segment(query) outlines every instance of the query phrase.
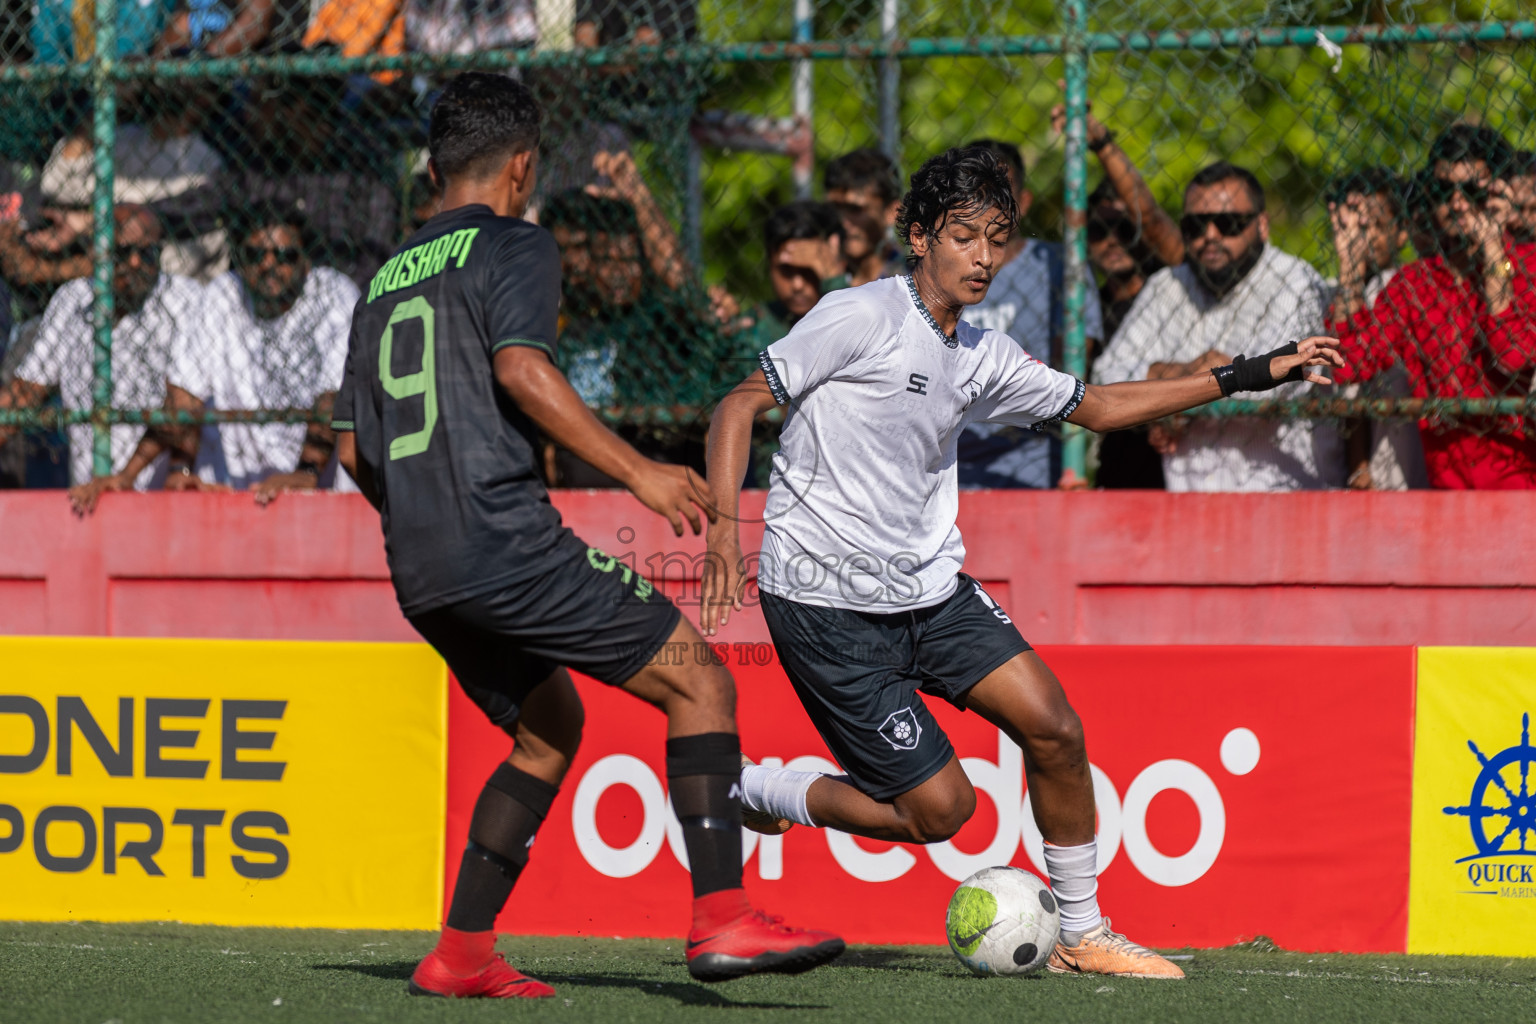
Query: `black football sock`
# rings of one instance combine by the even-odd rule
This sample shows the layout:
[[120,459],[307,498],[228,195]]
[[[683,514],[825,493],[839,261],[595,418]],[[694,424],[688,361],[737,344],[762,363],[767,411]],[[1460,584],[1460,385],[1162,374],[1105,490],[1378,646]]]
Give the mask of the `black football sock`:
[[493,773],[477,800],[446,924],[460,931],[481,932],[490,930],[527,862],[529,850],[557,792],[557,787],[504,763]]
[[740,743],[735,733],[708,733],[667,740],[667,769],[672,805],[682,826],[692,875],[694,897],[742,886],[740,802]]

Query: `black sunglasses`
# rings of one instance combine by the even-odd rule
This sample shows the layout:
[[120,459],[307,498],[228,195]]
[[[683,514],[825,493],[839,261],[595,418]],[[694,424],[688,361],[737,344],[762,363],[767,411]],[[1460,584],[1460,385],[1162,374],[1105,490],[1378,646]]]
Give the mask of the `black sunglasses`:
[[115,248],[115,263],[120,264],[126,264],[136,257],[145,265],[157,265],[160,255],[160,246],[156,244],[146,245],[120,245]]
[[1426,193],[1433,204],[1438,205],[1448,203],[1457,192],[1461,193],[1472,204],[1480,207],[1486,204],[1490,193],[1486,184],[1473,180],[1456,181],[1432,175],[1425,183]]
[[240,262],[245,265],[254,266],[261,264],[267,255],[271,255],[278,266],[296,266],[303,258],[303,251],[296,247],[271,247],[248,245],[241,245],[239,252]]
[[1259,215],[1255,212],[1240,213],[1185,214],[1179,221],[1182,236],[1188,241],[1205,236],[1208,226],[1214,225],[1222,236],[1230,238],[1242,235]]
[[1086,230],[1088,243],[1095,244],[1103,241],[1113,234],[1118,241],[1124,245],[1130,245],[1139,239],[1141,231],[1138,224],[1128,218],[1116,216],[1110,217],[1096,217],[1089,220]]

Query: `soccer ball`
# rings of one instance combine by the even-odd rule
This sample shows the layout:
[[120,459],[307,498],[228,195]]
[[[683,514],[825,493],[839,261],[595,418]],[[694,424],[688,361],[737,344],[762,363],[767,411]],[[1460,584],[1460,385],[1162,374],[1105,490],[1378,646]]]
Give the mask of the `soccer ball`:
[[1012,867],[999,866],[982,869],[962,882],[949,903],[946,918],[946,934],[951,948],[959,960],[976,975],[1028,975],[1043,967],[1053,950],[1060,931],[1060,910],[1047,885],[1031,872]]

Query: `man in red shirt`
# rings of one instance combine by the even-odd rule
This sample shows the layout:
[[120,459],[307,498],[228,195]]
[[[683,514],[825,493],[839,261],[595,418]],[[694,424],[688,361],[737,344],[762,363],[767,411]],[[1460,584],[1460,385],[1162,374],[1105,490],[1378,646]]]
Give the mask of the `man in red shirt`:
[[[1496,130],[1460,123],[1443,132],[1430,149],[1420,196],[1438,244],[1438,254],[1407,265],[1369,305],[1364,297],[1367,274],[1366,246],[1350,242],[1365,231],[1362,211],[1342,203],[1332,210],[1340,257],[1340,281],[1330,324],[1349,366],[1337,374],[1339,381],[1368,380],[1399,362],[1406,366],[1416,398],[1522,398],[1528,390],[1536,357],[1536,244],[1511,244],[1503,231],[1509,203],[1501,176],[1513,157],[1509,146]],[[1446,489],[1536,489],[1536,431],[1519,416],[1460,418],[1458,426],[1425,419],[1420,424],[1430,487]]]

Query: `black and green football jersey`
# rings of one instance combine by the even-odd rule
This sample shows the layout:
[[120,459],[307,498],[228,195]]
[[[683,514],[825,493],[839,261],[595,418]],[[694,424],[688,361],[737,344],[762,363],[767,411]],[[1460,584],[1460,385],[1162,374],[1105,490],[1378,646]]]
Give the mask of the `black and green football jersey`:
[[487,206],[454,208],[435,217],[414,234],[376,274],[354,311],[345,380],[334,410],[335,427],[355,431],[358,458],[371,472],[382,497],[382,523],[392,577],[403,612],[413,614],[465,599],[541,573],[555,563],[557,544],[567,534],[543,484],[535,426],[496,382],[493,355],[507,345],[533,346],[554,357],[561,283],[559,251],[550,233],[523,220],[496,216]]

